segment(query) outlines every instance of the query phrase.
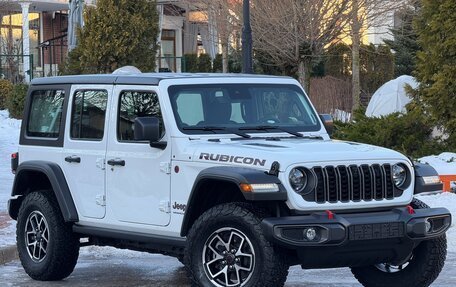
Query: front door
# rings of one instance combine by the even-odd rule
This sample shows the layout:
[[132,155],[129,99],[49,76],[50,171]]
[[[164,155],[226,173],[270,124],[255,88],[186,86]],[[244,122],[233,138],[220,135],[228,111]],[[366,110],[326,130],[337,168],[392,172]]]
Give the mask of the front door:
[[92,85],[88,86],[82,85],[78,86],[74,85],[71,90],[70,103],[68,110],[66,129],[62,163],[63,170],[81,219],[81,217],[95,218],[99,219],[105,217],[105,169],[104,165],[106,153],[108,123],[107,119],[109,114],[112,89],[111,85]]
[[[171,158],[171,148],[169,144],[164,150],[157,148],[152,148],[148,142],[134,141],[134,121],[136,117],[154,116],[162,119],[158,95],[158,90],[155,86],[146,89],[142,86],[115,86],[113,101],[116,111],[111,114],[107,154],[107,172],[106,176],[107,186],[107,198],[109,207],[115,219],[124,222],[164,226],[168,225],[170,220],[170,214],[168,210],[170,195],[170,176],[169,165]],[[167,136],[161,119],[163,142]]]

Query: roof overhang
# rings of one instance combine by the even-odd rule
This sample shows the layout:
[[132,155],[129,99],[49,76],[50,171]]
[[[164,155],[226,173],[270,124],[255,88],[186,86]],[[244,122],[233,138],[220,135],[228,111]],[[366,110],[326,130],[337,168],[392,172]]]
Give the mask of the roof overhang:
[[11,11],[22,12],[21,3],[30,3],[29,10],[30,13],[37,12],[51,11],[55,11],[68,10],[69,8],[69,0],[31,0],[27,1],[21,0],[7,0],[5,4],[9,5],[7,8]]

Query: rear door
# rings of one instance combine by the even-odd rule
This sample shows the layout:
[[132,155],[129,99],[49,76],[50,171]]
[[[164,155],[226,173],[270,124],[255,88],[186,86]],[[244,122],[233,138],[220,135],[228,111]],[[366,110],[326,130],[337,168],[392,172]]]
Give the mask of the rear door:
[[70,189],[80,216],[99,219],[104,218],[106,201],[105,192],[105,162],[106,156],[108,121],[107,116],[110,112],[110,105],[112,90],[112,85],[74,85],[71,90],[65,135],[62,164],[66,179]]

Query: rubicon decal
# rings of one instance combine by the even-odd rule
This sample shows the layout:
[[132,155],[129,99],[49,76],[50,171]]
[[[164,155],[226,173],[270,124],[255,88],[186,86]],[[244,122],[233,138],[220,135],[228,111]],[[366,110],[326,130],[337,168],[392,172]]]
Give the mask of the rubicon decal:
[[242,164],[260,166],[265,166],[266,162],[266,160],[257,158],[238,156],[233,156],[229,155],[217,154],[201,153],[199,157],[199,159],[204,160],[220,162],[225,162]]

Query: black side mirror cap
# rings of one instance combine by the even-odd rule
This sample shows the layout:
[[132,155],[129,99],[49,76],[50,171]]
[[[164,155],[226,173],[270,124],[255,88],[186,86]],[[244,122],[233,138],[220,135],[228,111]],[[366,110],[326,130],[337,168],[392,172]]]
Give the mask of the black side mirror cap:
[[424,177],[434,177],[439,178],[437,171],[430,165],[417,162],[414,162],[415,178],[415,185],[414,194],[426,193],[430,193],[441,192],[443,189],[443,183],[439,180],[436,182],[425,182]]
[[160,142],[161,137],[160,124],[160,120],[156,117],[136,117],[134,124],[134,139],[137,141],[150,141],[150,146],[156,148],[165,149],[168,143],[164,142]]
[[325,127],[329,136],[333,136],[332,135],[334,131],[334,124],[332,116],[329,114],[320,114],[319,116]]

